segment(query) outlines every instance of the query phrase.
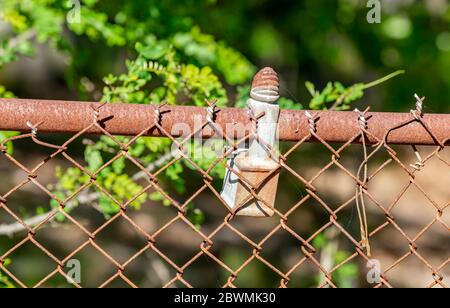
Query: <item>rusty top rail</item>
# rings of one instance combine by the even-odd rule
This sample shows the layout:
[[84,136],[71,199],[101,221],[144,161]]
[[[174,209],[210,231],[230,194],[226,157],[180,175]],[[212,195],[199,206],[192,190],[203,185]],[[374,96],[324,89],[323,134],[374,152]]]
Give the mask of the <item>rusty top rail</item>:
[[[101,103],[49,100],[19,99],[0,99],[0,130],[30,131],[27,121],[34,123],[42,122],[39,128],[39,132],[68,133],[77,133],[92,122],[92,107],[100,107]],[[414,118],[410,113],[393,113],[367,112],[366,117],[369,130],[372,135],[368,137],[368,143],[375,143],[387,135],[387,143],[394,144],[436,145],[437,143],[422,125],[418,122],[390,131],[393,128]],[[102,106],[99,116],[108,131],[116,135],[137,135],[155,121],[154,107],[150,105],[143,105],[114,103]],[[326,111],[318,111],[317,116],[317,134],[327,142],[345,143],[359,132],[358,114],[354,112]],[[195,130],[196,116],[203,120],[207,115],[207,108],[191,106],[164,106],[162,109],[161,126],[175,137],[179,137],[180,131],[174,130],[175,124],[181,123]],[[297,141],[309,136],[309,123],[305,111],[295,110],[282,110],[280,114],[279,127],[279,140],[284,141]],[[215,123],[221,127],[227,127],[227,134],[236,138],[243,137],[245,133],[238,128],[250,124],[250,119],[246,109],[230,108],[224,108],[216,112]],[[438,141],[444,144],[450,140],[450,114],[424,114],[423,121],[427,127],[431,130]],[[164,136],[159,130],[150,130],[147,136]],[[100,134],[100,129],[93,128],[86,133]],[[204,131],[203,138],[210,138],[213,133],[210,129],[210,133]]]

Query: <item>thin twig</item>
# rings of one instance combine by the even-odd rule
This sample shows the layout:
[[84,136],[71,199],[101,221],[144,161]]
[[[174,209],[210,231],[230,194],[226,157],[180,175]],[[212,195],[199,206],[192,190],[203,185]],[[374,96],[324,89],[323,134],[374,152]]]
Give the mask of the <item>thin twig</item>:
[[[26,230],[26,228],[21,222],[16,222],[11,224],[6,224],[0,225],[0,235],[6,235],[10,237],[19,232]],[[54,208],[53,210],[32,217],[24,220],[23,222],[30,227],[33,227],[41,223],[47,219],[55,210]],[[98,199],[98,193],[90,193],[87,191],[80,193],[77,199],[80,204],[88,203]],[[67,211],[77,207],[77,203],[73,201],[69,201],[66,206]],[[55,219],[56,215],[55,215],[48,221],[51,222]]]
[[[7,47],[10,49],[13,49],[17,47],[22,43],[29,40],[33,39],[37,34],[36,30],[32,28],[16,36],[9,39]],[[5,52],[6,51],[2,48],[0,48],[0,54],[4,54]]]

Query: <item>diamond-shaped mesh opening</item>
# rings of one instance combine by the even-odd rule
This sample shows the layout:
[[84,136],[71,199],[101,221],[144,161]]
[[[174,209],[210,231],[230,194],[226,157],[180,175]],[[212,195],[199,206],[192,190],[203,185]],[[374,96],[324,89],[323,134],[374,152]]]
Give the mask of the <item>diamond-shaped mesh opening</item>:
[[257,221],[257,223],[251,223],[254,222],[254,217],[248,216],[237,216],[232,220],[230,221],[229,225],[235,229],[239,233],[245,236],[250,240],[257,244],[263,240],[272,230],[280,224],[280,219],[277,214],[273,214],[275,216],[262,218]]
[[58,272],[56,272],[56,273],[47,279],[43,283],[39,285],[39,287],[44,288],[76,288],[77,286],[73,282],[70,277],[66,277],[66,276]]
[[280,211],[281,213],[285,213],[291,210],[293,204],[297,202],[301,198],[302,198],[308,194],[305,189],[306,185],[298,176],[303,177],[301,174],[295,174],[283,168],[279,174],[279,179],[276,197],[275,196],[275,201],[276,209]]
[[[238,270],[246,260],[252,256],[253,248],[251,240],[242,238],[237,232],[225,226],[212,238],[213,243],[212,247],[208,249],[209,254],[207,256],[213,265],[222,267],[230,276],[233,271]],[[238,256],[242,259],[241,263],[238,262],[229,255],[230,251],[232,251]]]
[[40,207],[48,206],[50,197],[40,190],[36,185],[31,182],[26,182],[18,188],[11,191],[6,198],[6,206],[19,217],[22,218],[33,216],[38,212]]
[[[369,240],[374,248],[374,254],[377,250],[376,247],[380,247],[380,251],[393,254],[399,256],[405,253],[409,250],[409,242],[407,238],[399,230],[397,225],[395,221],[391,223],[386,218],[383,222],[378,225],[373,227],[371,231],[371,235]],[[387,238],[391,239],[388,241],[384,240]]]
[[316,266],[314,262],[311,259],[303,258],[296,261],[296,266],[294,270],[290,272],[290,278],[289,283],[286,285],[291,288],[305,288],[318,287],[323,281],[322,273]]
[[133,209],[128,209],[126,212],[127,217],[140,229],[141,229],[141,233],[144,232],[151,235],[163,227],[173,219],[176,217],[176,211],[173,206],[168,205],[164,205],[159,201],[147,201],[139,210]]
[[383,207],[387,209],[393,204],[399,195],[401,191],[405,189],[409,183],[409,176],[406,172],[399,171],[398,167],[391,162],[388,166],[384,168],[375,175],[367,184],[368,189],[371,194],[376,197]]
[[[159,187],[163,190],[163,194],[159,194],[163,203],[168,204],[173,204],[181,206],[187,206],[190,202],[199,203],[200,195],[207,193],[212,193],[211,188],[204,183],[204,178],[207,174],[208,166],[202,166],[201,170],[205,168],[204,175],[195,168],[193,164],[184,158],[180,158],[178,161],[170,165],[157,175]],[[210,171],[210,174],[215,175],[209,183],[219,195],[220,193],[223,180],[217,175],[225,173],[225,167],[219,163],[216,168]],[[218,203],[211,199],[209,202]],[[220,173],[214,170],[220,169]],[[202,202],[206,202],[204,198]]]
[[[65,210],[72,219],[81,226],[80,229],[82,229],[86,232],[93,232],[107,222],[119,212],[120,207],[109,198],[109,196],[102,191],[97,189],[91,184],[90,186],[82,190],[78,193],[65,204],[67,204]],[[64,222],[70,220],[69,218],[65,218],[59,214],[55,220]]]
[[445,185],[436,185],[436,174],[439,174],[439,182],[442,183],[450,184],[450,172],[444,172],[450,167],[446,164],[435,155],[428,160],[423,168],[419,171],[415,173],[415,180],[418,185],[438,204],[442,207],[450,200],[450,193],[448,189],[446,189]]
[[182,266],[192,257],[197,253],[203,240],[201,236],[185,222],[181,220],[177,220],[171,224],[156,236],[156,242],[155,246],[167,257],[171,260],[178,266]]
[[[404,259],[399,265],[392,268],[386,275],[390,283],[393,287],[404,288],[408,287],[412,287],[421,283],[422,282],[427,282],[431,283],[433,281],[432,274],[432,270],[426,266],[426,264],[413,254],[411,254]],[[403,277],[409,277],[407,280]],[[448,283],[448,276],[446,279]]]
[[415,244],[418,246],[419,252],[433,267],[437,268],[443,264],[448,261],[448,257],[446,257],[446,253],[449,249],[448,245],[442,245],[441,243],[449,239],[447,233],[448,229],[436,222],[433,224],[424,226],[420,234],[421,234],[419,238],[415,240]]
[[[212,287],[218,288],[224,286],[229,276],[229,272],[227,271],[208,256],[203,254],[188,266],[183,275],[184,279],[190,283],[194,287]],[[226,258],[222,261],[232,264],[230,265],[235,265],[232,261],[228,260],[223,254],[227,254],[224,252],[219,256]],[[240,251],[231,247],[229,249],[234,252],[238,254]]]
[[[218,196],[208,187],[202,187],[201,191],[190,199],[186,206],[186,217],[203,232],[207,235],[217,228],[221,224],[223,223],[223,220],[230,212],[226,204],[222,203]],[[216,188],[216,193],[220,195],[220,188]]]
[[435,218],[438,211],[430,200],[426,198],[424,194],[415,186],[411,185],[394,206],[391,212],[394,217],[396,217],[396,221],[398,224],[408,236],[413,237],[424,227]]
[[[29,170],[31,170],[39,164],[44,161],[48,159],[50,155],[51,155],[57,151],[56,149],[47,147],[41,145],[37,145],[30,137],[15,140],[8,145],[7,145],[9,153],[15,161],[9,161],[15,165],[19,163],[23,166]],[[39,137],[44,141],[52,144],[59,145],[63,143],[64,137],[59,136],[52,134],[40,134]],[[4,156],[3,152],[0,156]]]
[[[80,262],[81,276],[81,286],[85,288],[99,287],[100,286],[111,277],[117,273],[117,268],[115,263],[113,262],[91,244],[81,246],[79,249],[77,249],[70,259],[76,260]],[[66,266],[64,269],[66,273],[71,269]]]
[[[101,247],[104,251],[120,264],[123,263],[134,255],[141,249],[147,245],[148,241],[146,236],[140,232],[125,219],[120,216],[109,223],[108,223],[106,227],[101,229],[101,231],[96,234],[95,243]],[[114,237],[114,241],[110,240]]]
[[305,246],[305,239],[302,241],[281,227],[279,227],[276,232],[270,233],[270,235],[265,242],[261,245],[262,249],[260,252],[260,256],[266,260],[270,260],[271,264],[284,273],[288,272],[299,260],[305,256],[301,250],[301,246]]
[[[332,162],[331,159],[332,153],[327,147],[320,143],[304,143],[288,156],[286,163],[294,170],[308,180],[309,180],[315,175],[323,168]],[[329,145],[336,150],[339,148],[339,145],[333,145]],[[314,161],[311,161],[310,157],[314,157]],[[303,162],[309,162],[306,164]]]
[[[317,190],[315,193],[322,201],[328,205],[330,209],[335,210],[350,199],[354,197],[357,186],[357,182],[350,175],[334,164],[313,180],[312,184]],[[356,172],[350,169],[349,172],[356,176]]]
[[150,248],[143,248],[134,255],[128,260],[126,262],[126,266],[123,274],[138,287],[147,288],[163,287],[167,283],[174,277],[175,277],[177,272],[169,265],[154,251]]
[[[62,260],[72,253],[76,249],[88,240],[89,236],[80,228],[69,220],[65,219],[64,221],[60,220],[55,222],[50,223],[46,226],[43,226],[37,230],[35,237],[34,235],[35,240],[45,247],[51,253],[60,260]],[[60,213],[58,217],[63,217]],[[57,227],[58,232],[54,232]]]
[[331,210],[326,203],[320,203],[321,198],[317,199],[309,195],[303,198],[299,199],[296,205],[300,205],[289,215],[286,225],[296,233],[303,237],[305,239],[309,238],[313,234],[315,230],[318,230],[330,222],[330,214],[329,210]]
[[258,259],[254,259],[244,267],[239,273],[237,277],[232,283],[237,287],[243,288],[250,287],[276,287],[280,285],[281,276],[270,268]]
[[[27,241],[18,247],[7,256],[10,263],[7,268],[16,278],[27,286],[32,287],[37,284],[49,274],[57,268],[57,263],[40,248],[30,241]],[[31,263],[29,258],[31,254],[34,257]]]
[[[128,137],[123,137],[119,136],[114,139],[109,136],[101,135],[103,136],[95,136],[83,134],[83,135],[74,136],[70,139],[66,140],[66,142],[70,142],[64,152],[57,156],[63,158],[69,166],[79,165],[78,167],[85,169],[92,173],[97,172],[105,163],[112,168],[114,163],[115,169],[124,163],[120,162],[113,163],[117,160],[115,158],[120,158],[120,144],[117,142],[127,143],[132,138]],[[129,147],[131,152],[133,151],[135,144]]]

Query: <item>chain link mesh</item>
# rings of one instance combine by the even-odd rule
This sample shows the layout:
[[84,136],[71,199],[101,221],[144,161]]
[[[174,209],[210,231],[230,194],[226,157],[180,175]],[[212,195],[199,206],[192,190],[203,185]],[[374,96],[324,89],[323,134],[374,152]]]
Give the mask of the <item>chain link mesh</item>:
[[[209,127],[215,130],[230,146],[206,169],[200,167],[189,155],[185,145],[200,132],[195,131],[181,140],[173,138],[160,124],[162,117],[171,116],[154,107],[155,121],[139,134],[123,143],[106,130],[99,119],[111,116],[102,112],[102,107],[92,109],[92,123],[59,146],[40,140],[39,124],[28,123],[31,132],[3,140],[0,157],[24,174],[17,184],[0,193],[0,210],[14,223],[0,225],[1,237],[0,270],[19,287],[45,287],[58,275],[69,279],[67,263],[87,247],[104,257],[98,266],[113,267],[113,271],[98,287],[107,287],[118,281],[132,287],[141,286],[127,273],[127,269],[138,257],[151,252],[166,271],[166,279],[159,284],[163,287],[190,287],[203,286],[190,272],[198,261],[205,267],[197,275],[208,275],[208,268],[219,268],[225,280],[219,283],[224,287],[240,287],[239,278],[255,261],[264,266],[275,282],[272,286],[286,287],[298,285],[299,272],[316,279],[318,287],[340,287],[336,281],[341,269],[354,262],[359,262],[362,280],[369,269],[365,267],[376,257],[384,242],[391,242],[390,246],[401,247],[402,253],[383,262],[378,281],[370,285],[376,287],[396,287],[390,276],[399,268],[408,267],[408,260],[412,259],[426,269],[427,275],[417,287],[448,287],[450,251],[448,244],[449,220],[448,211],[449,201],[436,200],[416,177],[429,161],[438,161],[442,174],[449,174],[449,161],[444,141],[439,141],[423,121],[418,111],[412,111],[410,119],[394,126],[373,147],[364,143],[367,137],[376,138],[371,132],[370,116],[366,117],[367,111],[354,113],[361,131],[346,143],[338,146],[326,142],[315,130],[315,124],[321,121],[310,114],[310,135],[294,144],[282,144],[287,150],[276,154],[279,158],[279,169],[274,171],[289,177],[291,188],[300,190],[298,202],[282,207],[278,198],[273,218],[244,218],[236,215],[240,208],[230,210],[221,196],[211,172],[216,166],[221,165],[237,175],[244,186],[248,188],[250,198],[265,202],[258,195],[258,187],[253,187],[247,179],[227,165],[226,158],[243,143],[258,137],[252,132],[240,140],[231,140],[214,122],[215,107],[212,102],[200,131]],[[121,150],[94,173],[74,158],[69,149],[94,125],[118,145]],[[124,158],[135,167],[139,175],[132,178],[144,183],[143,190],[125,202],[118,201],[110,191],[95,181],[97,175],[119,158]],[[65,199],[58,198],[41,179],[37,172],[57,158],[63,158],[67,164],[77,168],[89,177],[88,181]],[[129,148],[148,131],[158,129],[176,145],[178,155],[166,154],[156,167],[150,168],[129,153]],[[124,221],[145,242],[139,250],[124,260],[104,247],[99,238],[109,226],[119,220]],[[201,178],[200,186],[191,192],[186,201],[180,202],[173,192],[158,181],[159,175],[180,160],[186,161]],[[150,206],[170,211],[167,219],[151,231],[141,225],[130,212],[130,204],[142,195],[151,191],[156,191],[172,204],[168,207],[155,203]],[[20,278],[21,271],[5,264],[9,258],[14,264],[14,255],[25,246],[31,244],[47,256],[46,262],[53,267],[45,277],[36,281],[26,281]],[[406,226],[397,220],[396,210],[400,201],[410,188],[417,190],[428,202],[420,205],[435,213],[428,223],[415,227],[415,232],[405,231]],[[55,223],[58,215],[75,226],[85,239],[64,256],[58,256],[39,239],[39,234],[48,227],[56,238],[64,223]],[[91,207],[100,193],[120,207],[119,212],[92,229],[66,208],[74,207],[75,199]],[[15,196],[29,183],[43,195],[57,205],[52,211],[25,219],[13,205]],[[186,260],[181,261],[165,249],[166,231],[176,224],[181,224],[182,231],[194,233],[199,243],[196,251]],[[388,144],[387,139],[390,132],[418,122],[436,142],[435,147],[402,146],[398,149]],[[389,204],[380,200],[379,191],[371,191],[371,184],[389,166],[408,179]],[[35,146],[51,151],[50,155],[31,168],[7,151],[7,144],[19,142],[30,139]],[[222,216],[206,214],[208,223],[200,228],[192,223],[187,214],[188,205],[205,193],[210,194],[206,206],[212,208],[220,207]],[[317,143],[314,148],[330,158],[323,166],[301,173],[310,162],[293,159],[298,152],[309,145],[305,141],[313,138]],[[442,250],[438,251],[439,258],[431,260],[421,247],[427,244],[420,240],[438,226],[444,234]],[[226,246],[247,247],[248,255],[238,262],[229,262],[219,250]],[[337,170],[351,180],[329,184],[330,191],[318,184],[320,177],[331,169]],[[314,211],[317,221],[324,222],[321,226],[304,231],[297,221],[305,211]],[[296,254],[287,262],[283,261],[285,249],[273,254],[274,239],[282,231],[285,241],[277,246],[289,245]],[[348,184],[354,191],[337,205],[324,196]],[[364,152],[362,162],[357,169],[342,162],[345,157],[355,160],[359,159],[350,149],[357,140],[363,145],[355,145]],[[347,254],[337,259],[329,252],[334,237],[345,243]],[[357,208],[361,224],[356,233],[342,217],[354,212]],[[264,224],[264,219],[270,219],[273,224],[255,237],[248,232],[248,225]],[[7,235],[20,240],[10,247],[5,239]],[[331,243],[323,245],[317,239],[325,233]],[[225,233],[238,240],[224,243],[221,235]],[[449,182],[440,181],[432,184],[448,190]],[[396,231],[394,237],[382,235],[392,228]],[[245,286],[257,286],[258,274],[254,273],[254,281]],[[370,219],[374,215],[384,217],[380,222]],[[182,251],[184,246],[178,243],[176,249]],[[406,159],[413,152],[415,160]],[[73,281],[73,285],[79,288],[83,285]]]

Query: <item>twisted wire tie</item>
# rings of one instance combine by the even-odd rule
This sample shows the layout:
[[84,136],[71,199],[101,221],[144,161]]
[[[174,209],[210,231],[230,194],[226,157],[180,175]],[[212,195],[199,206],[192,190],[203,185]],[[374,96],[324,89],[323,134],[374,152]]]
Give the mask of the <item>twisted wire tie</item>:
[[96,122],[98,121],[99,113],[99,111],[94,109],[93,112],[93,121]]
[[207,120],[209,123],[213,123],[214,121],[214,116],[215,106],[211,106],[207,107]]
[[311,133],[312,134],[317,133],[316,119],[317,113],[316,113],[313,115],[307,111],[305,111],[305,114],[308,119],[309,129]]
[[362,129],[367,129],[368,127],[367,120],[364,113],[359,110],[360,109],[355,108],[354,111],[358,113],[358,120],[359,124]]
[[156,119],[157,123],[160,123],[161,121],[161,113],[159,107],[154,106],[154,112]]
[[157,122],[155,123],[160,124],[162,120],[162,115],[161,108],[168,104],[165,102],[164,102],[157,106],[154,104],[152,104],[153,108],[153,109],[155,116]]
[[417,119],[423,116],[423,106],[425,98],[425,97],[420,98],[417,94],[414,94],[414,96],[416,100],[416,105],[415,103],[416,108],[415,110],[411,110],[411,114]]
[[209,101],[206,98],[205,101],[208,105],[207,110],[206,120],[207,118],[208,123],[214,123],[216,110],[216,106],[217,100]]
[[98,118],[100,113],[99,111],[101,107],[102,108],[106,103],[107,105],[107,102],[103,102],[102,104],[97,107],[95,107],[92,103],[90,106],[92,110],[93,114],[93,119],[94,123],[98,122]]
[[33,125],[31,122],[27,121],[26,124],[31,130],[32,137],[36,137],[37,135],[38,128],[37,125]]

